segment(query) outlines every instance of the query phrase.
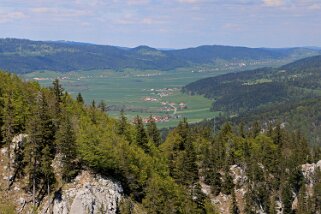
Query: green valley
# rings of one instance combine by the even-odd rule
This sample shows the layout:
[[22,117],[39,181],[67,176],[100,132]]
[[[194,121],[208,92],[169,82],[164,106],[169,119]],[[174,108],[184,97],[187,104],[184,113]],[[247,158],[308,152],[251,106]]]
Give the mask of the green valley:
[[103,100],[108,105],[108,112],[111,116],[118,117],[121,109],[124,109],[130,121],[137,115],[147,118],[151,115],[155,116],[159,120],[158,124],[159,128],[176,126],[182,117],[188,117],[190,122],[199,122],[205,119],[210,119],[219,113],[210,111],[212,101],[202,96],[191,96],[181,92],[181,87],[195,80],[211,76],[220,74],[219,72],[215,73],[210,72],[174,71],[170,72],[166,71],[150,70],[146,71],[128,70],[121,72],[116,72],[112,70],[106,70],[84,71],[63,73],[46,71],[44,72],[34,72],[22,75],[25,80],[35,80],[44,86],[49,86],[55,78],[59,78],[63,86],[75,98],[80,91],[85,101],[89,106],[94,99],[97,104]]

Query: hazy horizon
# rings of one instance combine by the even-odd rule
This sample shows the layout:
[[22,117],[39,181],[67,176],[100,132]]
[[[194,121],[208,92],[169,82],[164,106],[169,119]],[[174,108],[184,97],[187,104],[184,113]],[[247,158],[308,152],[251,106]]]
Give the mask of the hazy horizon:
[[316,0],[233,0],[229,1],[215,0],[132,0],[93,0],[89,2],[84,0],[47,0],[41,1],[3,0],[0,4],[0,24],[1,30],[0,37],[25,38],[32,40],[51,41],[63,40],[106,45],[111,45],[125,47],[136,47],[140,45],[146,45],[151,47],[177,49],[207,45],[220,45],[254,47],[270,47],[274,48],[316,46],[321,46],[321,2]]
[[218,46],[237,47],[252,48],[257,49],[261,49],[259,48],[266,49],[278,49],[297,48],[312,48],[321,49],[321,45],[319,46],[296,46],[276,47],[259,47],[253,46],[255,47],[247,46],[236,45],[220,44],[202,44],[195,46],[191,46],[178,48],[164,47],[155,47],[144,44],[138,44],[140,45],[130,47],[122,45],[114,44],[103,44],[91,42],[78,41],[68,40],[35,40],[28,38],[7,37],[2,37],[4,38],[0,38],[1,39],[10,39],[27,40],[39,42],[47,42],[66,43],[76,43],[83,44],[107,46],[112,46],[120,48],[126,48],[130,49],[135,48],[142,46],[145,46],[159,50],[165,50],[163,51],[172,50],[176,50],[194,48],[205,46]]

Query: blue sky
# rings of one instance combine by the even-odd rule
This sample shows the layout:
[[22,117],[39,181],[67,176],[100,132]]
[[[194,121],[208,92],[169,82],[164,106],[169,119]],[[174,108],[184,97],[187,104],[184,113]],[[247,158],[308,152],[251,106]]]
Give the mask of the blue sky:
[[255,47],[279,47],[302,46],[321,46],[321,0],[27,0],[0,0],[0,37],[26,38],[36,40],[66,40],[132,47],[144,44],[159,48],[179,48],[192,47],[207,44],[233,45]]

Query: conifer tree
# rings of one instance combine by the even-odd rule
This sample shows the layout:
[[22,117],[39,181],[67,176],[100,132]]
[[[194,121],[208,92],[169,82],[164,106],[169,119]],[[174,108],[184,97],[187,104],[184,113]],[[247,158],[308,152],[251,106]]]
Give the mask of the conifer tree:
[[149,137],[153,142],[156,146],[159,146],[161,142],[160,132],[157,128],[155,121],[155,119],[151,116],[150,115],[147,125],[147,132]]
[[81,104],[84,104],[84,100],[80,92],[79,92],[76,98],[76,101]]
[[277,214],[276,208],[276,204],[275,197],[273,194],[270,198],[269,210],[268,213],[271,214]]
[[226,168],[224,170],[223,182],[222,189],[223,193],[228,195],[231,194],[234,188],[234,185],[232,176],[230,175],[230,171],[227,165]]
[[239,136],[243,138],[245,138],[246,134],[245,136],[244,125],[244,124],[242,121],[239,125]]
[[92,107],[94,110],[96,108],[96,104],[95,100],[92,100],[91,108]]
[[198,168],[196,163],[197,159],[195,150],[193,145],[192,142],[187,142],[186,147],[185,145],[185,150],[183,154],[183,164],[182,168],[183,174],[183,179],[187,185],[194,185],[197,183],[198,179]]
[[41,173],[44,177],[45,182],[47,187],[48,205],[48,208],[50,205],[50,194],[51,184],[53,183],[54,177],[53,169],[51,165],[54,157],[50,148],[49,145],[45,145],[45,146],[42,150],[42,154],[40,166],[41,166]]
[[124,136],[125,136],[126,140],[130,143],[132,142],[132,137],[129,130],[127,129],[129,129],[129,125],[127,121],[127,118],[125,114],[123,108],[120,112],[120,117],[118,121],[117,122],[117,131],[116,129],[117,134]]
[[123,109],[121,109],[120,113],[120,117],[117,124],[117,133],[120,135],[124,135],[126,131],[128,123],[127,121],[127,117],[126,117]]
[[58,79],[55,79],[52,84],[53,84],[53,87],[51,89],[53,92],[54,96],[55,110],[56,118],[58,121],[58,119],[60,112],[60,103],[62,103],[62,99],[64,90]]
[[62,101],[63,94],[64,90],[62,86],[59,81],[59,79],[55,79],[52,84],[53,84],[52,90],[53,90],[55,97],[56,101],[59,103],[63,102]]
[[149,152],[148,139],[144,126],[143,122],[141,117],[137,116],[135,119],[135,123],[136,137],[136,144],[139,146],[147,153]]
[[254,138],[260,134],[261,130],[261,128],[258,122],[259,121],[254,121],[256,122],[252,125],[252,129],[251,134],[253,138]]
[[11,172],[11,161],[12,163],[11,156],[11,142],[14,136],[14,109],[11,98],[11,94],[9,94],[8,100],[6,104],[4,109],[3,122],[3,126],[1,127],[3,135],[4,142],[6,143],[7,147],[7,153],[8,163],[7,167],[8,173],[8,188],[9,188],[12,181],[10,180]]
[[107,110],[107,105],[104,100],[101,100],[99,104],[98,103],[98,107],[102,112],[106,112]]
[[284,213],[292,213],[292,191],[291,187],[287,181],[283,186],[283,189],[281,190],[281,194],[283,206],[283,209]]
[[239,214],[240,212],[240,211],[237,205],[235,194],[234,189],[231,194],[232,194],[231,199],[230,213],[233,214]]
[[[53,124],[48,112],[48,107],[44,93],[40,92],[38,95],[36,105],[33,110],[33,117],[30,118],[27,125],[28,143],[26,144],[25,151],[24,162],[26,165],[26,173],[29,177],[30,181],[29,183],[32,187],[33,202],[33,206],[35,206],[36,197],[36,193],[38,186],[44,178],[41,166],[41,162],[44,150],[48,155],[48,149],[52,154],[53,150],[53,145],[54,135]],[[43,157],[49,162],[50,162],[49,157]],[[47,147],[46,151],[44,149]]]
[[313,194],[312,201],[313,201],[315,205],[315,210],[313,211],[321,213],[321,169],[319,168],[317,168],[314,177],[315,184],[314,182]]
[[66,111],[64,111],[62,115],[61,120],[62,120],[59,126],[59,128],[56,134],[56,139],[55,144],[56,142],[58,152],[61,154],[62,160],[61,158],[62,166],[62,177],[65,182],[69,182],[77,172],[77,166],[75,165],[76,155],[77,157],[76,152],[75,137],[70,117]]

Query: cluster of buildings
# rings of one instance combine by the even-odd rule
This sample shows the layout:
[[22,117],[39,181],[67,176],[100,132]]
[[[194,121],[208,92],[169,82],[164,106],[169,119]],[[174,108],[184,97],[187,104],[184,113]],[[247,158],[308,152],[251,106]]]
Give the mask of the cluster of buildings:
[[[152,118],[153,118],[155,122],[168,122],[170,120],[170,116],[168,115],[163,115],[161,116],[152,116]],[[143,122],[146,123],[148,123],[150,119],[148,116],[147,118],[143,118]]]

